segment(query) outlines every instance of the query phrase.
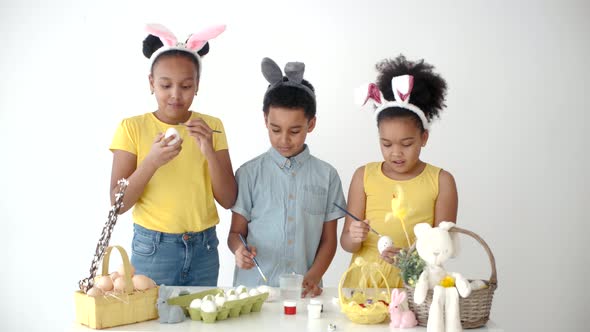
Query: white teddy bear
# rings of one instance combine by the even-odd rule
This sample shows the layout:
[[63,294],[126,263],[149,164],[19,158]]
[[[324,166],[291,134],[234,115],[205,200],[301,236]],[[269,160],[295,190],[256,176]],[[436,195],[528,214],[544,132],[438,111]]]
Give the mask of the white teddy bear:
[[458,273],[448,273],[441,264],[458,254],[458,241],[457,234],[448,232],[455,224],[451,222],[441,222],[437,227],[433,228],[427,223],[419,223],[413,228],[416,236],[416,249],[420,257],[427,263],[417,282],[414,294],[414,302],[419,305],[424,302],[429,289],[433,289],[433,297],[429,312],[427,327],[427,332],[462,332],[459,309],[459,295],[464,298],[470,295],[471,289],[468,280]]

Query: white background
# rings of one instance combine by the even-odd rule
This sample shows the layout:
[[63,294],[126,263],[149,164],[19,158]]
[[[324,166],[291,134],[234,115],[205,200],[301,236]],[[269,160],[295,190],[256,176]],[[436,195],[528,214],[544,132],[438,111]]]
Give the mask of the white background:
[[[583,208],[590,198],[588,169],[588,78],[590,74],[589,5],[583,1],[349,1],[106,1],[4,1],[0,2],[0,144],[0,219],[3,230],[0,245],[0,331],[67,330],[74,322],[73,294],[79,280],[87,275],[94,250],[109,209],[108,191],[112,157],[108,147],[120,119],[155,110],[156,104],[148,89],[148,62],[141,53],[144,22],[161,22],[181,36],[215,23],[228,23],[227,31],[211,43],[211,53],[205,58],[201,89],[192,109],[220,117],[224,121],[234,168],[269,148],[260,105],[266,85],[258,67],[262,57],[269,56],[283,66],[286,61],[305,61],[307,78],[316,86],[318,99],[318,125],[307,139],[313,154],[333,164],[339,170],[346,193],[353,171],[360,165],[381,159],[373,117],[356,110],[351,92],[360,84],[375,79],[375,62],[403,53],[411,59],[426,58],[445,77],[449,85],[448,108],[434,126],[422,159],[449,170],[456,178],[460,195],[459,224],[479,234],[489,243],[497,259],[499,285],[493,304],[492,319],[509,331],[585,331],[590,322],[586,312],[588,301],[588,217]],[[465,238],[462,256],[447,268],[464,272],[469,277],[487,279],[491,268],[480,245]],[[234,260],[225,243],[230,221],[228,211],[222,211],[219,228],[221,264],[219,285],[231,285]],[[336,286],[351,256],[340,249],[324,278],[327,286]],[[129,250],[132,233],[130,213],[120,217],[110,244],[120,244]]]

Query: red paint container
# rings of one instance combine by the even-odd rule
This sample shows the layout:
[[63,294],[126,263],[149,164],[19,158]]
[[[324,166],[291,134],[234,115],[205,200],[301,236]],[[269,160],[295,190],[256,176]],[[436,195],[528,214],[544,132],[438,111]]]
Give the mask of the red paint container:
[[284,313],[286,315],[295,315],[296,313],[296,301],[292,301],[287,300],[283,301]]

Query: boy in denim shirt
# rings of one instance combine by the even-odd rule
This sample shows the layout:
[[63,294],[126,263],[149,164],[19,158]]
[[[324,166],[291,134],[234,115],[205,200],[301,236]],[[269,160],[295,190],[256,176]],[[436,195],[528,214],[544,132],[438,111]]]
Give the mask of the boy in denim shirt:
[[[287,63],[284,76],[275,61],[265,58],[262,62],[262,73],[270,84],[264,97],[263,108],[265,121],[272,147],[266,152],[247,162],[236,171],[236,180],[238,184],[238,197],[232,209],[232,223],[228,240],[228,246],[235,256],[236,266],[233,285],[257,286],[264,283],[278,288],[280,274],[293,272],[304,275],[303,296],[310,294],[314,296],[321,294],[321,279],[334,257],[337,246],[337,220],[345,215],[333,203],[344,206],[345,202],[340,178],[335,168],[310,154],[310,149],[305,143],[306,135],[314,130],[316,119],[316,101],[313,86],[303,78],[305,64],[296,62]],[[255,255],[269,283],[265,283],[252,261]],[[247,251],[239,237],[239,233],[246,239],[251,252]]]

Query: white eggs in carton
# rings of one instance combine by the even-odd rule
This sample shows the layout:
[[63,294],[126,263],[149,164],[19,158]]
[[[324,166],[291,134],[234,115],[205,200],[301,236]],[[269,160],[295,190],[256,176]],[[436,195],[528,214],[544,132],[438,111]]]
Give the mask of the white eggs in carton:
[[214,301],[210,300],[203,300],[201,306],[201,311],[208,313],[212,313],[217,311],[217,306]]
[[192,300],[190,304],[190,308],[199,309],[201,308],[202,304],[202,299],[198,298],[193,300]]
[[239,285],[235,290],[236,294],[240,295],[241,294],[245,292],[247,292],[247,287],[243,285]]
[[220,294],[219,294],[215,296],[215,300],[214,300],[217,307],[221,307],[225,304],[226,300],[226,297],[224,295]]

